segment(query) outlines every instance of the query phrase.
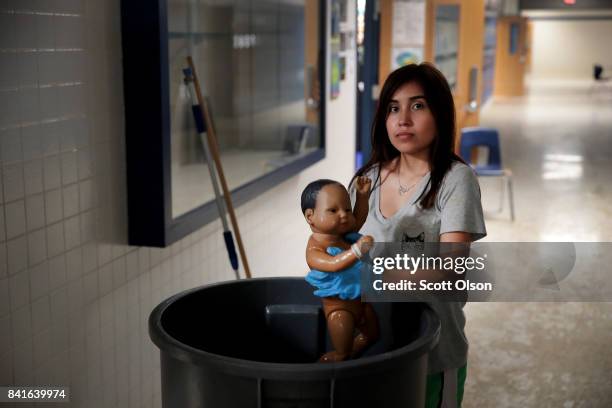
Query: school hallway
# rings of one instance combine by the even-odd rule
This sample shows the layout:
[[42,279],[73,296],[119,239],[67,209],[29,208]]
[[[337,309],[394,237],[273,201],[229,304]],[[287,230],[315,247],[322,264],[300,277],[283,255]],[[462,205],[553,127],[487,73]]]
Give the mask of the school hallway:
[[[482,125],[497,128],[500,132],[503,165],[513,171],[516,221],[509,222],[507,195],[503,214],[489,214],[497,208],[500,195],[498,180],[481,180],[488,235],[485,240],[495,242],[601,242],[612,241],[612,219],[609,204],[611,198],[612,152],[612,86],[592,88],[592,81],[539,81],[531,83],[525,96],[492,102],[482,110]],[[465,308],[470,349],[464,407],[612,407],[612,378],[608,368],[612,366],[612,353],[608,350],[612,340],[612,303],[469,303]]]

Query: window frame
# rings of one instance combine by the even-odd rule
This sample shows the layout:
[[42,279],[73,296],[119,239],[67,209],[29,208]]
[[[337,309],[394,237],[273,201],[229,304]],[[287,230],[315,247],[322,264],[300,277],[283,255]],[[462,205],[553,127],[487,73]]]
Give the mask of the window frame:
[[[171,161],[170,85],[169,81],[167,0],[141,2],[122,0],[121,5],[121,18],[123,61],[123,79],[125,114],[125,134],[128,201],[128,245],[166,247],[215,220],[220,216],[213,199],[175,218],[172,217]],[[320,143],[318,149],[270,172],[235,188],[231,192],[233,204],[238,207],[321,160],[325,157],[325,118],[326,102],[324,97],[326,88],[326,2],[322,0],[304,0],[318,2],[319,16],[318,77],[322,96],[319,105],[319,121]]]

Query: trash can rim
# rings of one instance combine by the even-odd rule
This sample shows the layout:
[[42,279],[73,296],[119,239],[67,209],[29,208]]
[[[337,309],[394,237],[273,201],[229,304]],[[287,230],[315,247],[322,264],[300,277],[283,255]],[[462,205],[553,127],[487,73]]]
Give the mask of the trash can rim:
[[[219,370],[245,376],[249,376],[284,379],[289,374],[304,374],[299,378],[323,378],[338,377],[344,373],[352,376],[363,370],[377,371],[377,366],[387,371],[390,362],[400,363],[402,357],[406,358],[415,354],[422,355],[425,347],[430,350],[438,344],[440,329],[439,319],[431,308],[425,304],[424,314],[427,329],[423,336],[408,344],[396,349],[375,355],[342,362],[325,364],[317,363],[277,363],[243,359],[221,355],[193,347],[181,342],[166,332],[161,323],[162,317],[167,308],[180,299],[200,290],[234,283],[242,281],[223,281],[197,287],[180,292],[166,299],[153,309],[149,318],[149,334],[153,342],[163,353],[167,353],[177,359],[192,364],[205,361],[207,365],[213,365]],[[248,281],[302,280],[302,277],[269,277],[267,278],[253,278]]]

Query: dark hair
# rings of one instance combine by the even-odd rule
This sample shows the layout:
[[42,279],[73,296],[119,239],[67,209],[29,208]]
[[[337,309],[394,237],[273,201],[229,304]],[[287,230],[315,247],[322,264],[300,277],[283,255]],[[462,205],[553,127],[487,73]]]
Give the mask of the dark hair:
[[308,184],[301,194],[301,208],[304,215],[307,208],[308,209],[315,209],[317,197],[320,190],[327,185],[334,184],[341,185],[343,188],[342,184],[336,181],[328,179],[319,179]]
[[[454,151],[456,125],[455,120],[455,107],[451,91],[447,81],[443,74],[431,64],[427,63],[406,65],[392,72],[387,78],[381,91],[371,130],[371,137],[372,153],[366,164],[358,170],[351,181],[350,186],[359,177],[375,166],[379,166],[379,178],[382,165],[399,156],[400,152],[391,144],[386,128],[386,123],[390,101],[397,89],[409,82],[417,82],[423,89],[424,95],[435,121],[437,132],[431,146],[429,158],[430,174],[430,190],[420,199],[420,205],[424,208],[431,208],[434,204],[443,179],[453,161],[463,161]],[[372,185],[376,186],[377,180]]]

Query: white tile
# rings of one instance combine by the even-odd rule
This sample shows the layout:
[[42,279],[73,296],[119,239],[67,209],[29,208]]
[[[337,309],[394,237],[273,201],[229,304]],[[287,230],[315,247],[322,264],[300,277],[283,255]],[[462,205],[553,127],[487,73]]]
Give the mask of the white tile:
[[11,326],[12,340],[14,345],[16,346],[21,343],[30,338],[32,334],[31,313],[29,304],[12,312],[11,317]]
[[23,198],[24,194],[23,165],[19,164],[11,164],[3,167],[2,175],[3,175],[3,194],[5,203]]
[[71,121],[71,131],[75,136],[76,149],[80,150],[90,146],[91,143],[89,130],[90,122],[90,118],[77,118]]
[[68,301],[69,309],[71,314],[82,313],[83,303],[83,298],[82,279],[77,279],[68,284]]
[[39,90],[36,86],[35,88],[23,88],[19,90],[18,95],[17,103],[20,113],[20,121],[24,123],[34,122],[40,120],[40,94]]
[[99,268],[98,273],[99,297],[104,296],[111,292],[113,285],[112,266],[111,262]]
[[22,88],[25,87],[30,90],[33,90],[36,98],[38,98],[38,92],[37,88],[38,82],[38,53],[34,52],[20,52],[22,53],[17,53],[16,62],[18,69],[17,82]]
[[84,2],[81,0],[57,0],[54,5],[55,5],[57,11],[63,13],[78,15],[80,17],[70,17],[73,18],[82,18],[81,15],[86,11],[84,8]]
[[18,80],[20,71],[18,67],[17,57],[17,53],[5,52],[0,53],[0,89],[13,88],[19,86]]
[[39,229],[28,234],[28,251],[29,265],[35,265],[40,263],[45,260],[47,255],[46,240],[46,233],[45,229]]
[[45,190],[49,190],[59,188],[61,185],[61,178],[60,161],[59,156],[49,156],[45,158],[43,164],[43,174],[44,184]]
[[66,282],[66,266],[65,255],[60,255],[56,257],[49,260],[49,290],[53,291],[64,285]]
[[94,271],[87,274],[83,277],[83,298],[86,305],[96,300],[98,296],[98,272]]
[[76,247],[81,244],[81,239],[80,220],[79,216],[75,216],[64,221],[64,228],[66,249],[71,249]]
[[65,218],[67,218],[76,215],[79,211],[79,193],[78,184],[72,184],[63,188],[63,206],[64,210],[63,213]]
[[97,248],[95,243],[91,242],[86,244],[82,246],[82,250],[83,268],[84,272],[89,272],[93,271],[98,267],[97,256]]
[[85,244],[90,242],[95,239],[95,211],[89,211],[79,214],[81,233],[81,243]]
[[89,147],[79,149],[78,154],[78,175],[80,180],[86,179],[92,176],[92,161]]
[[2,242],[6,240],[6,228],[4,212],[4,208],[1,204],[0,207],[0,242]]
[[120,257],[126,254],[128,246],[127,245],[119,244],[114,244],[116,245],[112,245],[112,259],[115,259]]
[[[59,323],[55,323],[51,325],[50,329],[51,339],[51,349],[54,354],[62,354],[69,350],[70,344],[69,330],[69,326],[66,321],[60,321]],[[66,366],[68,362],[63,360],[62,365]]]
[[22,142],[23,154],[24,160],[28,160],[37,159],[41,158],[42,154],[41,135],[40,133],[41,129],[38,124],[32,123],[23,126],[21,131],[22,135]]
[[39,75],[39,81],[41,85],[47,86],[55,83],[60,82],[60,59],[64,53],[53,51],[55,52],[45,52],[39,53],[38,57]]
[[24,269],[27,267],[27,243],[26,236],[25,235],[12,240],[7,241],[6,245],[7,253],[7,269],[9,276]]
[[56,29],[55,16],[49,15],[39,15],[37,21],[37,47],[44,49],[51,49],[55,48],[55,33]]
[[94,199],[93,183],[91,179],[87,179],[80,182],[79,185],[79,198],[80,210],[83,211],[89,210],[93,207]]
[[35,335],[50,326],[50,318],[51,320],[49,297],[47,296],[43,296],[37,300],[33,301],[31,306],[32,310],[32,326],[33,334]]
[[143,273],[148,271],[150,267],[150,260],[149,256],[150,252],[149,248],[144,247],[140,247],[139,249],[138,247],[138,254],[139,262],[138,260],[139,269],[139,273]]
[[58,121],[48,122],[40,125],[41,143],[41,147],[44,154],[48,156],[51,155],[56,155],[60,153],[60,144],[62,121],[60,120]]
[[2,353],[4,353],[12,349],[11,328],[10,323],[10,319],[8,315],[0,317],[0,349]]
[[49,226],[46,228],[47,240],[47,249],[49,258],[53,257],[63,252],[65,247],[64,238],[64,231],[63,224],[64,223],[60,222]]
[[0,90],[0,106],[4,107],[0,111],[0,127],[4,127],[13,126],[19,124],[19,107],[15,102],[18,96],[18,90]]
[[[70,369],[68,362],[69,362],[69,350],[64,350],[59,353],[52,353],[53,357],[49,361],[48,363],[51,369],[52,376],[50,377],[54,384],[66,384],[71,382]],[[54,339],[55,334],[54,327],[51,330],[52,341],[56,341]]]
[[20,128],[10,128],[8,129],[0,130],[0,159],[6,164],[13,162],[21,161],[23,158]]
[[[86,98],[85,91],[86,87],[78,84],[67,86],[58,87],[58,108],[60,116],[77,115],[81,115],[86,113]],[[77,78],[62,78],[71,81],[79,80]],[[70,53],[71,55],[76,53]]]
[[125,257],[121,257],[116,259],[112,262],[112,270],[113,278],[112,276],[113,284],[113,289],[117,289],[124,285],[126,281],[126,268]]
[[15,14],[14,18],[15,20],[15,48],[30,49],[35,49],[37,45],[36,30],[35,31],[36,23],[36,16],[31,14]]
[[126,255],[126,278],[128,282],[135,278],[139,274],[138,259],[138,250],[133,250]]
[[68,319],[68,302],[67,289],[64,287],[50,294],[50,305],[51,321],[55,323],[64,320],[64,321]]
[[[128,312],[136,315],[133,323],[136,324],[138,319],[139,313],[139,304],[140,306],[139,299],[140,296],[139,291],[139,284],[138,279],[131,279],[126,286],[127,292]],[[136,326],[133,328],[136,329]]]
[[[53,119],[57,118],[58,111],[57,106],[57,87],[45,87],[39,89],[39,97],[40,115],[41,119]],[[40,55],[39,58],[39,69],[42,72],[54,72],[45,70],[40,66]],[[42,84],[46,83],[41,79],[48,80],[53,78],[41,78],[40,82]],[[45,141],[43,136],[43,146],[45,146]]]
[[75,133],[74,128],[73,130],[75,120],[66,120],[61,122],[62,123],[60,139],[60,150],[63,152],[72,151],[76,150],[76,139],[77,135]]
[[[83,324],[86,338],[85,342],[86,344],[86,348],[90,354],[95,351],[99,351],[100,347],[99,343],[101,324],[100,326],[100,322],[99,301],[86,308],[86,315]],[[97,339],[94,342],[93,339]]]
[[49,293],[49,276],[48,263],[44,262],[35,266],[30,269],[30,291],[31,299],[34,300],[39,298]]
[[98,257],[99,263],[100,265],[104,265],[111,261],[112,259],[112,251],[111,244],[105,242],[101,242],[98,246]]
[[30,231],[44,227],[45,223],[45,206],[44,197],[41,193],[36,195],[27,197],[25,202],[26,208],[26,217],[27,227],[28,231]]
[[63,216],[63,198],[61,189],[54,189],[56,190],[47,191],[45,194],[45,215],[47,224],[53,224],[57,222],[62,220]]
[[39,367],[46,363],[51,356],[52,351],[51,348],[51,334],[48,328],[34,335],[32,340],[33,346],[33,350],[32,359],[34,367]]
[[11,306],[11,310],[15,310],[29,303],[30,303],[30,277],[29,270],[26,269],[13,275],[9,278],[9,290]]
[[62,29],[57,31],[56,41],[58,47],[69,48],[83,48],[85,44],[84,38],[85,38],[83,26],[84,18],[82,17],[64,17],[61,21]]
[[[2,188],[0,188],[0,203],[4,203],[5,202],[4,195],[4,189]],[[3,184],[4,183],[4,179],[2,166],[0,166],[0,180],[3,180]]]
[[43,191],[43,181],[42,164],[42,160],[38,159],[35,159],[24,163],[24,172],[25,192],[26,196],[28,196],[39,193]]
[[6,233],[7,239],[11,239],[21,235],[25,233],[26,227],[25,204],[23,200],[20,200],[9,203],[5,206],[6,222]]
[[77,156],[76,152],[67,152],[61,154],[61,168],[62,184],[65,185],[77,182],[78,181],[77,170]]
[[[62,57],[60,61],[61,71],[59,72],[61,80],[68,82],[84,81],[86,73],[85,68],[85,53],[82,51],[73,51]],[[87,88],[86,84],[82,85],[83,90],[90,89],[95,89],[92,87]]]
[[8,314],[10,310],[9,286],[9,280],[6,278],[0,278],[0,317]]
[[25,339],[16,346],[13,353],[13,366],[14,380],[13,385],[20,385],[24,386],[33,384],[33,377],[34,368],[32,356],[33,349],[31,338]]
[[66,253],[67,275],[67,279],[70,281],[84,274],[83,267],[82,248],[75,248]]
[[86,359],[85,346],[85,342],[81,345],[70,347],[69,354],[69,358],[70,370],[73,381],[78,377],[80,377],[85,372],[87,363]]

